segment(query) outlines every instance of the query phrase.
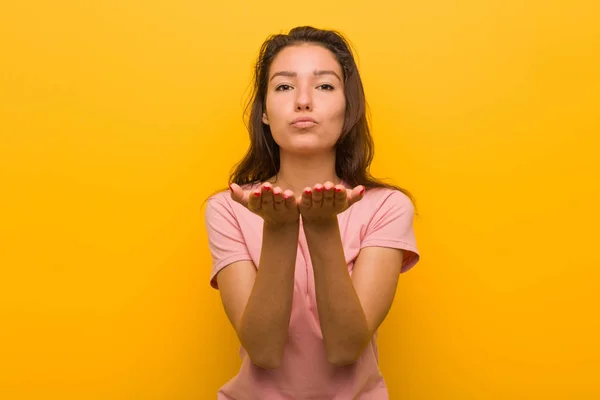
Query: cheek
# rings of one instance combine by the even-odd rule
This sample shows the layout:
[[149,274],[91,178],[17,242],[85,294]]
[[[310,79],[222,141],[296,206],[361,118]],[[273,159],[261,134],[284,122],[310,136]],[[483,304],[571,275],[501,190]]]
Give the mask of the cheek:
[[339,123],[343,123],[345,118],[346,109],[346,105],[345,98],[343,98],[338,104],[333,111],[333,118]]
[[337,141],[342,133],[345,121],[345,117],[346,111],[345,106],[345,102],[341,102],[336,104],[328,110],[328,119],[327,126],[323,128],[328,134],[328,141],[331,140],[333,144]]
[[342,121],[345,117],[345,115],[346,109],[345,104],[343,104],[338,110],[338,115],[337,113],[338,118],[342,119]]
[[335,110],[338,115],[340,115],[338,114],[344,115],[345,110],[346,106],[346,99],[344,91],[341,91],[337,93],[335,105]]
[[279,102],[267,99],[265,109],[268,116],[269,122],[270,120],[270,125],[277,125],[281,122],[282,118],[282,106],[281,102]]

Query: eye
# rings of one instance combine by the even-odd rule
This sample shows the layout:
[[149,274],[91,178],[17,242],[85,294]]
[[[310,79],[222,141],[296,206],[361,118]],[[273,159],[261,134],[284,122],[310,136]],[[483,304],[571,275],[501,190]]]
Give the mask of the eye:
[[277,86],[275,90],[278,91],[285,91],[291,89],[291,86],[286,84],[282,84],[282,85]]
[[334,90],[334,87],[332,85],[328,84],[322,84],[317,87],[323,90],[329,91]]

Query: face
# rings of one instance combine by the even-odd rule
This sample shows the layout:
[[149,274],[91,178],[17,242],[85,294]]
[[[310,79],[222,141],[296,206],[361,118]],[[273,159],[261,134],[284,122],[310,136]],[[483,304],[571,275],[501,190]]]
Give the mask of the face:
[[269,125],[274,139],[282,151],[304,154],[312,154],[333,149],[341,133],[344,122],[346,103],[344,93],[343,76],[341,67],[333,53],[319,45],[305,44],[289,46],[280,51],[271,64],[266,99],[266,110],[263,116],[263,122]]

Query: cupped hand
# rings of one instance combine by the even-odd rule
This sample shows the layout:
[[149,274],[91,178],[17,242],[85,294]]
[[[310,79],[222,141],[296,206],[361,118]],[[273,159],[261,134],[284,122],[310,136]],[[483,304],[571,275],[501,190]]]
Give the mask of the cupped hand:
[[299,220],[299,211],[296,198],[294,194],[291,190],[282,191],[280,187],[274,187],[269,183],[265,181],[259,188],[252,190],[244,190],[238,185],[233,182],[230,186],[232,199],[245,207],[252,212],[258,215],[264,219],[265,223],[276,225],[280,225],[292,223]]
[[344,211],[364,197],[365,186],[360,185],[352,189],[347,189],[342,185],[335,185],[329,181],[322,185],[317,183],[313,188],[308,187],[304,189],[302,196],[298,198],[298,207],[304,221],[309,222],[314,222],[327,221],[336,218],[338,214]]

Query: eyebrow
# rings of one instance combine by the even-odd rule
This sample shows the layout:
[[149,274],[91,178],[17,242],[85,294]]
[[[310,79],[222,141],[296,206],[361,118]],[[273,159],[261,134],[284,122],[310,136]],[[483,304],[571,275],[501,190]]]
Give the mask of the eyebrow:
[[[336,72],[332,70],[314,70],[313,73],[314,76],[332,75],[336,77],[341,83],[343,81],[342,80]],[[297,77],[297,73],[296,72],[288,71],[279,71],[275,73],[274,73],[270,79],[271,80],[272,80],[277,76],[293,77]]]

